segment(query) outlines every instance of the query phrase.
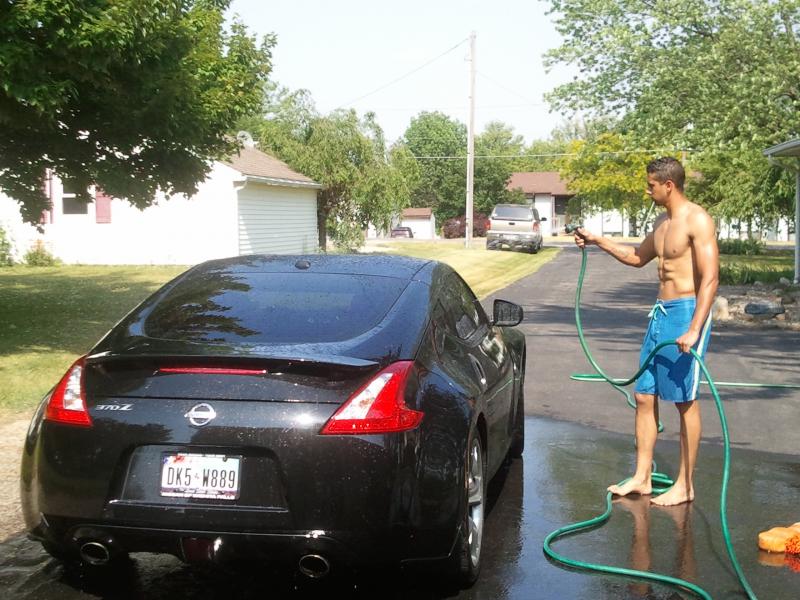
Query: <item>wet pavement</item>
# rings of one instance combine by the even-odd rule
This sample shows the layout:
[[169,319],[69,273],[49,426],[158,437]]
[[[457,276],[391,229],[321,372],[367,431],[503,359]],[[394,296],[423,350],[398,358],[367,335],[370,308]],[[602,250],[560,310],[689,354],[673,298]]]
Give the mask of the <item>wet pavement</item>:
[[[541,545],[546,535],[557,527],[603,513],[606,486],[630,474],[633,467],[633,412],[609,386],[569,381],[570,373],[590,371],[576,337],[572,304],[580,254],[569,247],[537,273],[496,294],[524,305],[526,317],[520,326],[527,336],[526,421],[527,446],[524,457],[501,472],[490,487],[490,511],[487,515],[483,571],[477,584],[469,590],[443,589],[437,577],[391,571],[341,574],[316,583],[262,566],[234,571],[192,567],[168,556],[136,554],[128,568],[107,581],[68,571],[20,534],[0,544],[0,591],[6,600],[113,598],[128,599],[296,598],[319,597],[425,599],[667,599],[692,597],[661,585],[641,583],[617,577],[593,576],[557,567],[544,556]],[[760,600],[797,599],[800,580],[800,559],[789,563],[784,556],[761,553],[756,546],[758,531],[800,521],[800,432],[798,416],[800,390],[721,389],[732,440],[732,462],[728,517],[733,543],[743,569]],[[556,542],[555,551],[580,560],[654,571],[694,581],[717,599],[743,598],[727,556],[720,530],[719,497],[723,458],[720,427],[712,401],[702,403],[704,431],[695,479],[696,499],[692,504],[669,508],[651,507],[646,498],[617,501],[610,522],[601,528]],[[647,314],[657,291],[653,269],[630,269],[593,250],[585,287],[583,319],[589,344],[601,364],[614,376],[629,376],[635,369]],[[713,331],[708,365],[717,380],[800,383],[800,332],[721,325]],[[661,410],[665,428],[655,451],[659,470],[674,475],[678,456],[676,411]]]
[[[91,598],[147,599],[296,598],[331,596],[361,598],[434,599],[442,598],[514,600],[533,599],[664,599],[692,597],[661,585],[641,583],[618,577],[593,576],[562,569],[549,562],[541,550],[544,537],[557,527],[603,513],[606,484],[619,480],[630,468],[632,437],[531,416],[526,419],[526,446],[525,456],[500,473],[491,486],[485,538],[483,571],[477,584],[469,590],[444,590],[436,579],[426,575],[391,571],[341,575],[318,583],[259,567],[248,570],[226,571],[186,566],[173,557],[136,553],[130,566],[107,581],[65,571],[59,562],[48,558],[36,544],[19,535],[1,545],[0,586],[5,600],[80,600]],[[698,583],[715,599],[743,598],[727,558],[719,522],[719,493],[722,468],[722,448],[704,444],[697,473],[696,502],[669,508],[651,507],[645,497],[616,503],[609,524],[588,533],[569,537],[553,545],[559,553],[579,560],[655,571]],[[800,563],[786,563],[783,555],[768,556],[757,551],[757,532],[763,529],[799,520],[800,470],[796,457],[736,449],[729,491],[729,522],[733,543],[744,572],[760,599],[796,599]],[[677,444],[662,441],[655,456],[660,470],[674,474]]]

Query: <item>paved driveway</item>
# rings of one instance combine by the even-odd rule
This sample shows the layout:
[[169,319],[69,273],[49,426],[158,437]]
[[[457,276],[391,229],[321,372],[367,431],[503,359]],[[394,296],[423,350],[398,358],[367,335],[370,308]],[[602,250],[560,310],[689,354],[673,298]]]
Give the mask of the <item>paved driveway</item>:
[[[581,254],[574,246],[567,248],[535,274],[506,288],[495,295],[522,304],[526,314],[522,327],[527,339],[526,413],[576,422],[614,432],[633,433],[633,413],[621,395],[606,384],[577,382],[568,379],[571,373],[591,373],[592,369],[581,350],[575,327],[574,298]],[[640,345],[647,325],[647,315],[657,295],[657,276],[655,263],[640,270],[624,266],[596,248],[591,248],[583,291],[581,316],[588,345],[599,364],[612,376],[628,378],[637,370]],[[778,328],[761,329],[751,326],[723,324],[713,326],[707,363],[715,381],[785,383],[800,384],[800,332]],[[733,447],[780,453],[800,453],[800,390],[720,387]],[[704,423],[703,441],[721,443],[721,431],[716,409],[707,386],[701,386],[702,412]],[[678,429],[677,410],[662,410],[660,415],[665,427],[661,439],[677,439]]]

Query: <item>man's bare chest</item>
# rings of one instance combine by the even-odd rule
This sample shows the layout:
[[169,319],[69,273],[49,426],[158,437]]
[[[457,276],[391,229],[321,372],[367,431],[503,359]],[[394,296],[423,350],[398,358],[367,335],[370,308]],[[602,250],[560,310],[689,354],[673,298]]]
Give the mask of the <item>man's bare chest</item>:
[[667,220],[660,225],[656,230],[654,234],[654,239],[656,252],[660,259],[667,260],[678,259],[691,256],[691,242],[688,231],[688,227],[683,223]]

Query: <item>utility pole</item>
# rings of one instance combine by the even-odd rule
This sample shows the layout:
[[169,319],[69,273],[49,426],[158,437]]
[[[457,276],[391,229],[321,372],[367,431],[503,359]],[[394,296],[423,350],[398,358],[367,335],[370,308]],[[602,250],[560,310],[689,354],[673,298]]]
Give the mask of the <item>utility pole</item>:
[[475,79],[476,70],[475,59],[475,46],[476,34],[473,30],[470,35],[470,49],[469,110],[468,125],[467,156],[466,207],[466,218],[465,247],[470,249],[473,229],[473,189],[474,167],[474,145]]

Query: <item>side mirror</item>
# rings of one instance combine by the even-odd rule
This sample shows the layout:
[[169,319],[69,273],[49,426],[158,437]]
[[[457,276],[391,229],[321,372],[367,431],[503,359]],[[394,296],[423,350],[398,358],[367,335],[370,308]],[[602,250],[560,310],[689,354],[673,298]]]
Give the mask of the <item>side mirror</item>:
[[541,221],[543,222],[549,220],[545,217],[541,217],[540,220]]
[[524,314],[522,307],[514,303],[505,300],[495,299],[493,305],[493,325],[512,327],[518,325],[523,319]]

